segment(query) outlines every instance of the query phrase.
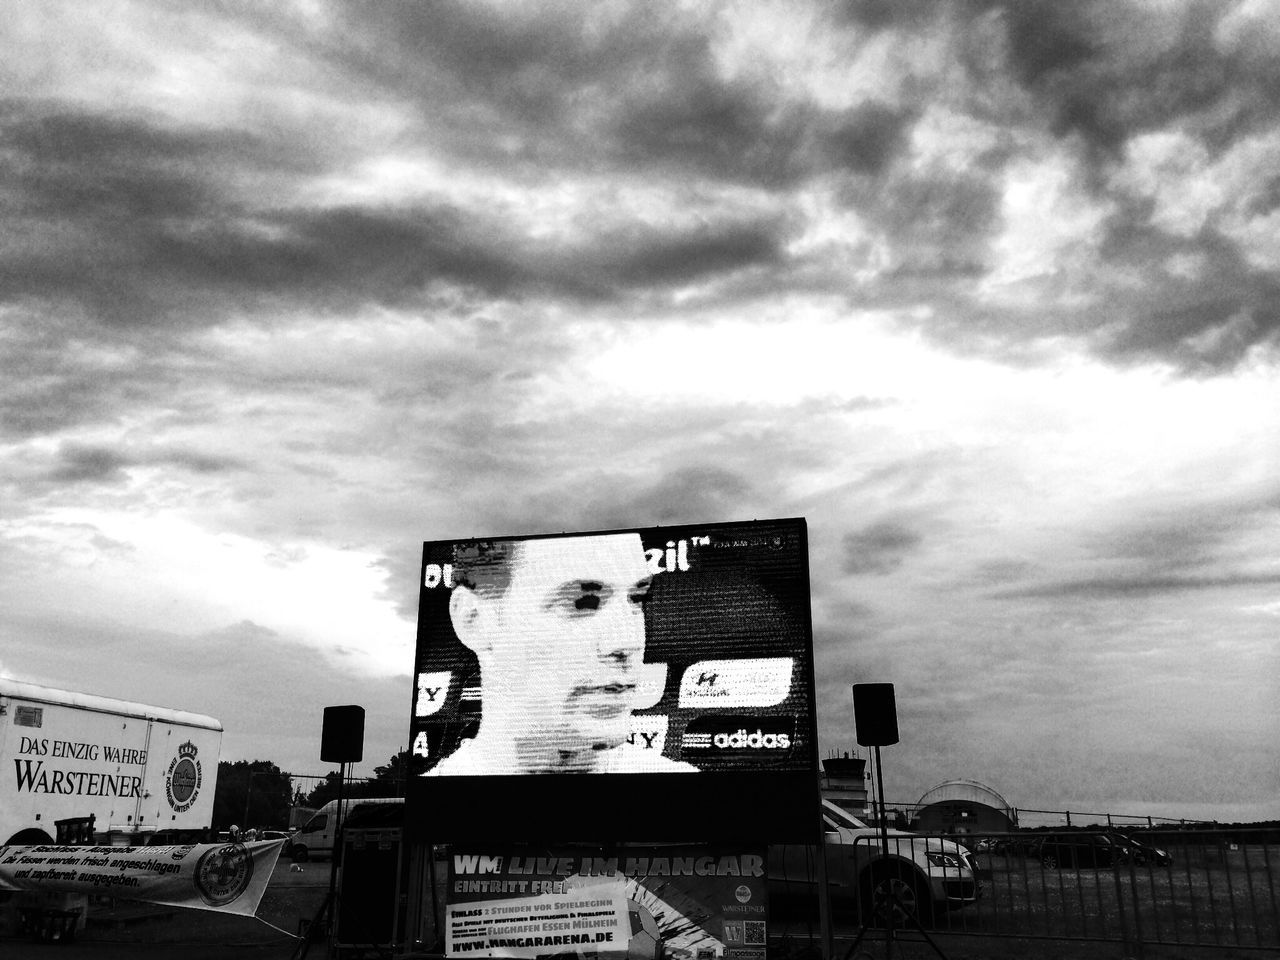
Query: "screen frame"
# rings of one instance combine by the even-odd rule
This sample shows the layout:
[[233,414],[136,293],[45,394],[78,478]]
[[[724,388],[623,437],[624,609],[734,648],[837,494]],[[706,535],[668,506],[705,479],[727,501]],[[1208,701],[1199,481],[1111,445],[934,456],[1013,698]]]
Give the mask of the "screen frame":
[[[414,716],[419,675],[435,638],[429,635],[440,614],[425,622],[423,604],[428,587],[428,568],[447,546],[484,541],[531,541],[639,533],[642,542],[676,542],[698,536],[764,536],[785,531],[796,551],[787,555],[788,582],[796,584],[786,600],[799,638],[791,637],[795,659],[793,681],[802,690],[795,718],[797,738],[805,744],[801,757],[784,769],[746,768],[746,764],[689,773],[508,774],[419,776],[423,761],[413,756],[407,791],[409,834],[430,842],[614,842],[620,840],[651,842],[728,842],[811,843],[818,832],[819,782],[807,523],[802,517],[598,530],[564,533],[425,541],[419,575],[420,601],[410,714],[410,743],[424,724]],[[748,572],[766,567],[743,565]]]

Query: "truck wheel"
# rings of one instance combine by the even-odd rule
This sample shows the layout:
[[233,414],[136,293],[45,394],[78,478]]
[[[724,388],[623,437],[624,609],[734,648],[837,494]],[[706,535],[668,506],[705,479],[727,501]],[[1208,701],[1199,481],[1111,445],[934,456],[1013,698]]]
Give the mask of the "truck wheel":
[[5,845],[32,845],[53,844],[54,840],[44,831],[38,828],[27,828],[17,832],[6,841]]
[[895,865],[872,869],[861,885],[861,905],[863,921],[871,925],[885,927],[891,916],[894,928],[913,926],[913,920],[922,924],[932,919],[934,906],[928,888],[910,868]]
[[308,852],[306,846],[296,845],[290,849],[291,859],[295,862],[308,862]]

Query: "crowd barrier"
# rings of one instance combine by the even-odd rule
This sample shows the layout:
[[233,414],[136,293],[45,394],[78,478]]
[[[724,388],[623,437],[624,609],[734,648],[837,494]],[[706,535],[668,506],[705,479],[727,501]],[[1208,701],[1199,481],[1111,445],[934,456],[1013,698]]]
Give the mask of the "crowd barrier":
[[[1120,945],[1119,955],[1140,956],[1147,945],[1275,952],[1280,944],[1280,841],[1275,830],[1245,828],[1224,830],[1186,829],[1129,831],[1066,829],[946,837],[966,847],[968,864],[956,876],[972,874],[980,889],[978,898],[948,908],[919,889],[905,891],[911,917],[895,907],[893,923],[904,937],[983,937],[1110,942]],[[831,884],[827,903],[838,943],[872,929],[877,937],[886,925],[887,911],[862,885]],[[817,947],[817,926],[789,912],[784,887],[771,929],[794,946],[808,938]],[[870,864],[881,858],[880,837],[857,837],[852,858],[827,850],[828,863]]]

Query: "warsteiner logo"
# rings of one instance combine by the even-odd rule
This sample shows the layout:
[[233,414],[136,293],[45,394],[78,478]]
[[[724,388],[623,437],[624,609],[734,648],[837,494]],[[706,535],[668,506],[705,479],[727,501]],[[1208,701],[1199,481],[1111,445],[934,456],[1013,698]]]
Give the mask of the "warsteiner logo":
[[166,799],[175,812],[184,812],[190,808],[197,799],[202,780],[201,764],[197,758],[198,749],[192,742],[188,741],[179,746],[178,755],[171,762],[165,774]]
[[232,843],[206,851],[200,858],[195,868],[194,882],[203,900],[211,906],[222,906],[238,898],[248,887],[253,874],[253,857],[242,843]]

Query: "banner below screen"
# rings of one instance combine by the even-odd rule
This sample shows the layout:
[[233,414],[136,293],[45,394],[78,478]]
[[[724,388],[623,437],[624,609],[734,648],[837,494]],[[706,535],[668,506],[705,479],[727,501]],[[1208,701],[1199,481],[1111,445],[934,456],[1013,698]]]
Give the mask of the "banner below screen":
[[0,847],[0,889],[18,891],[56,891],[108,895],[119,898],[254,916],[285,841],[274,840],[261,842],[137,847],[40,845]]
[[445,925],[447,957],[508,957],[533,959],[567,953],[618,960],[765,960],[767,905],[765,848],[679,845],[628,848],[617,856],[602,857],[598,849],[585,847],[454,847],[451,855]]

